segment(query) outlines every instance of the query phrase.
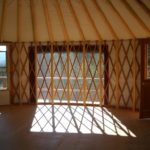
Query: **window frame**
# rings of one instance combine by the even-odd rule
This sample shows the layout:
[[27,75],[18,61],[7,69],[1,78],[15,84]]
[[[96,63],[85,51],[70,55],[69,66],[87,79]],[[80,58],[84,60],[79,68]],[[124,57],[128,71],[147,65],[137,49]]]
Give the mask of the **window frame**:
[[146,42],[145,51],[145,59],[146,57],[145,62],[145,78],[146,80],[150,80],[150,73],[148,76],[148,67],[150,67],[148,63],[148,62],[150,58],[148,58],[149,56],[147,55],[150,55],[149,53],[150,51],[149,52],[150,48],[150,42],[148,42],[147,44]]
[[3,44],[0,44],[0,46],[5,46],[6,47],[6,51],[1,50],[0,53],[3,52],[5,52],[6,56],[6,66],[5,67],[1,67],[0,65],[0,68],[5,68],[6,70],[6,88],[0,88],[0,91],[7,91],[8,89],[8,56],[7,45]]

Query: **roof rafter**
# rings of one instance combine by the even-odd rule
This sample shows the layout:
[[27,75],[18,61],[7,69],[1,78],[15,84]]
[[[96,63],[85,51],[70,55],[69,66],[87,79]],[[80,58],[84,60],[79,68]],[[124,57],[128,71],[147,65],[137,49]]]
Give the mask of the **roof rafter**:
[[22,20],[22,0],[17,0],[17,41],[20,42],[21,40],[21,34]]
[[64,37],[66,41],[69,41],[69,37],[66,26],[64,19],[64,18],[60,5],[58,0],[55,0],[56,4],[56,6],[55,4],[56,8],[61,24],[62,24]]
[[46,22],[48,33],[49,39],[52,43],[54,40],[54,36],[52,30],[52,26],[50,16],[48,10],[48,5],[46,0],[42,0],[42,7],[43,5],[44,14]]
[[30,0],[30,4],[31,14],[32,25],[33,33],[33,38],[34,42],[38,42],[38,33],[36,20],[35,9],[34,0]]
[[110,1],[112,0],[107,0],[109,4],[113,10],[117,15],[125,26],[132,38],[135,38],[135,35],[129,27],[125,20],[123,18],[118,11],[114,6],[112,2]]
[[141,19],[136,13],[130,5],[128,1],[127,3],[127,0],[121,0],[121,1],[128,10],[130,13],[138,22],[149,35],[150,35],[150,30]]
[[93,2],[97,9],[99,13],[104,19],[105,23],[106,23],[110,30],[110,31],[115,39],[119,39],[116,33],[112,27],[110,22],[109,21],[100,7],[96,0],[91,1]]
[[146,6],[144,2],[140,0],[136,0],[140,7],[142,7],[142,8],[146,13],[147,14],[150,16],[150,9]]
[[0,41],[3,41],[3,35],[4,25],[6,17],[6,7],[7,9],[6,4],[7,4],[7,0],[3,0],[2,13],[1,18],[0,31]]
[[101,40],[99,41],[103,40],[102,37],[99,32],[93,19],[90,13],[89,12],[88,8],[87,7],[84,2],[84,0],[81,0],[82,5],[84,9],[87,14],[92,25],[98,38],[98,40]]
[[70,0],[67,0],[67,2],[72,13],[75,19],[75,21],[77,25],[82,38],[82,40],[86,41],[85,40],[85,36],[83,32],[78,18],[76,14],[75,9],[74,9],[72,4]]

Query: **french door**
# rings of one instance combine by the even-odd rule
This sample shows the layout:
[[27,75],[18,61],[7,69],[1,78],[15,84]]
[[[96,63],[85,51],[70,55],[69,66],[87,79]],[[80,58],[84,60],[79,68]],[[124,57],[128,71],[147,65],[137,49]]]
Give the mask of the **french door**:
[[107,80],[108,69],[107,56],[107,52],[104,48],[100,48],[97,46],[87,46],[89,45],[81,46],[83,45],[77,46],[60,46],[42,46],[37,48],[36,67],[36,98],[37,103],[46,103],[44,104],[50,103],[55,104],[53,103],[82,104],[104,104],[108,96],[108,87],[105,87],[108,85]]
[[141,60],[142,64],[141,65],[141,94],[140,111],[140,118],[150,118],[150,39],[146,39],[148,40],[142,40],[141,49],[141,55],[142,53]]

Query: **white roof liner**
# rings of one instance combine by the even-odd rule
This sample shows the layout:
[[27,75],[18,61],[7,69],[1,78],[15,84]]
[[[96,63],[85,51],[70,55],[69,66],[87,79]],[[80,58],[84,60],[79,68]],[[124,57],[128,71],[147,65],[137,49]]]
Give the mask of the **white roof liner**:
[[33,42],[60,41],[83,41],[110,40],[123,39],[146,38],[150,38],[150,0],[0,0],[0,38],[1,42],[5,41],[16,42]]

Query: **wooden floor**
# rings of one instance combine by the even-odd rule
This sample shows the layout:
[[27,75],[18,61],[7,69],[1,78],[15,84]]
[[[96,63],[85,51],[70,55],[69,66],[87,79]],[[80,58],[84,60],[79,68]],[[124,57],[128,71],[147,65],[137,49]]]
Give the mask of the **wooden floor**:
[[23,106],[20,105],[16,106],[0,106],[0,149],[3,150],[62,150],[105,150],[109,149],[118,150],[150,150],[150,120],[139,120],[138,112],[133,113],[132,111],[128,110],[121,110],[101,108],[95,107],[96,108],[88,107],[86,108],[78,106],[79,107],[55,106],[53,107],[49,105],[45,106],[31,106],[25,105]]

